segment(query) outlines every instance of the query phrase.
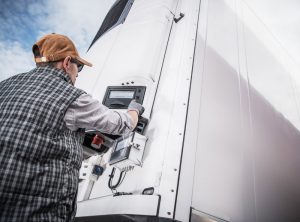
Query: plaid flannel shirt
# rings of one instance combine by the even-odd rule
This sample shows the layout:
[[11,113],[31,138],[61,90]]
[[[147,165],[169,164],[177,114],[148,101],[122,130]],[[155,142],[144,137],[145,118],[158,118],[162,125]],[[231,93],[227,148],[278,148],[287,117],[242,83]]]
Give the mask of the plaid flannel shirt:
[[0,221],[72,221],[75,215],[76,205],[75,201],[78,183],[78,173],[82,160],[81,135],[67,128],[63,119],[66,112],[71,103],[85,92],[73,86],[69,77],[61,70],[49,67],[38,67],[27,73],[23,73],[12,77],[0,83],[0,173],[1,177],[0,184]]

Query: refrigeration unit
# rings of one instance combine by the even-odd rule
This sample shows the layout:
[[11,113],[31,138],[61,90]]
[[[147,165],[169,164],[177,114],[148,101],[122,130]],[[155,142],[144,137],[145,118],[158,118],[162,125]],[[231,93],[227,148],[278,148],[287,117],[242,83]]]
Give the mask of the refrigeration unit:
[[145,111],[141,117],[135,130],[128,135],[111,135],[92,129],[86,129],[83,145],[84,157],[81,169],[77,200],[77,210],[76,221],[219,221],[244,222],[289,221],[300,221],[300,191],[300,141],[299,100],[294,79],[295,65],[283,48],[251,7],[251,1],[225,0],[117,0],[107,14],[86,55],[87,59],[94,64],[94,68],[84,68],[75,85],[84,90],[112,110],[125,113],[132,98],[145,106]]

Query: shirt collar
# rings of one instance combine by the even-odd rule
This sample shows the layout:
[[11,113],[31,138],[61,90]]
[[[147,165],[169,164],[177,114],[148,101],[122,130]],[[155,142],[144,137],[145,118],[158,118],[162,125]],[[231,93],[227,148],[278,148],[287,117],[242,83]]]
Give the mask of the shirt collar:
[[64,80],[70,84],[73,85],[73,83],[70,77],[69,76],[64,70],[56,68],[57,67],[46,66],[42,66],[44,67],[37,67],[33,70],[34,72],[45,73],[52,75],[54,75]]

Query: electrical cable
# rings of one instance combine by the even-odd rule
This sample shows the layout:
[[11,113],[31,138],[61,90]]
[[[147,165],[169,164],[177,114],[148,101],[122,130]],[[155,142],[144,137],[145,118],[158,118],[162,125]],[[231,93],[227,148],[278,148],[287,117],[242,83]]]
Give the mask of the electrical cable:
[[113,194],[115,190],[116,192],[116,189],[123,181],[126,175],[126,172],[122,171],[121,172],[119,175],[119,177],[117,183],[114,185],[112,185],[112,181],[114,177],[116,168],[114,166],[111,173],[109,176],[108,187],[112,190]]
[[121,171],[124,172],[124,175],[120,182],[121,185],[122,183],[125,178],[127,172]]

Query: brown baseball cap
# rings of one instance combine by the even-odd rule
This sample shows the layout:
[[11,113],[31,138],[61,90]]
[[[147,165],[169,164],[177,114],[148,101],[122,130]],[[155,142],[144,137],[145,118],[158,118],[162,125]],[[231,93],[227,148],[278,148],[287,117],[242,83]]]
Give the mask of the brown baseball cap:
[[68,56],[69,56],[74,59],[75,59],[80,63],[91,67],[93,65],[80,57],[78,52],[73,42],[66,36],[58,34],[52,33],[54,34],[50,34],[46,35],[40,39],[33,45],[32,49],[34,56],[35,61],[36,63],[47,62],[52,62],[62,60]]

